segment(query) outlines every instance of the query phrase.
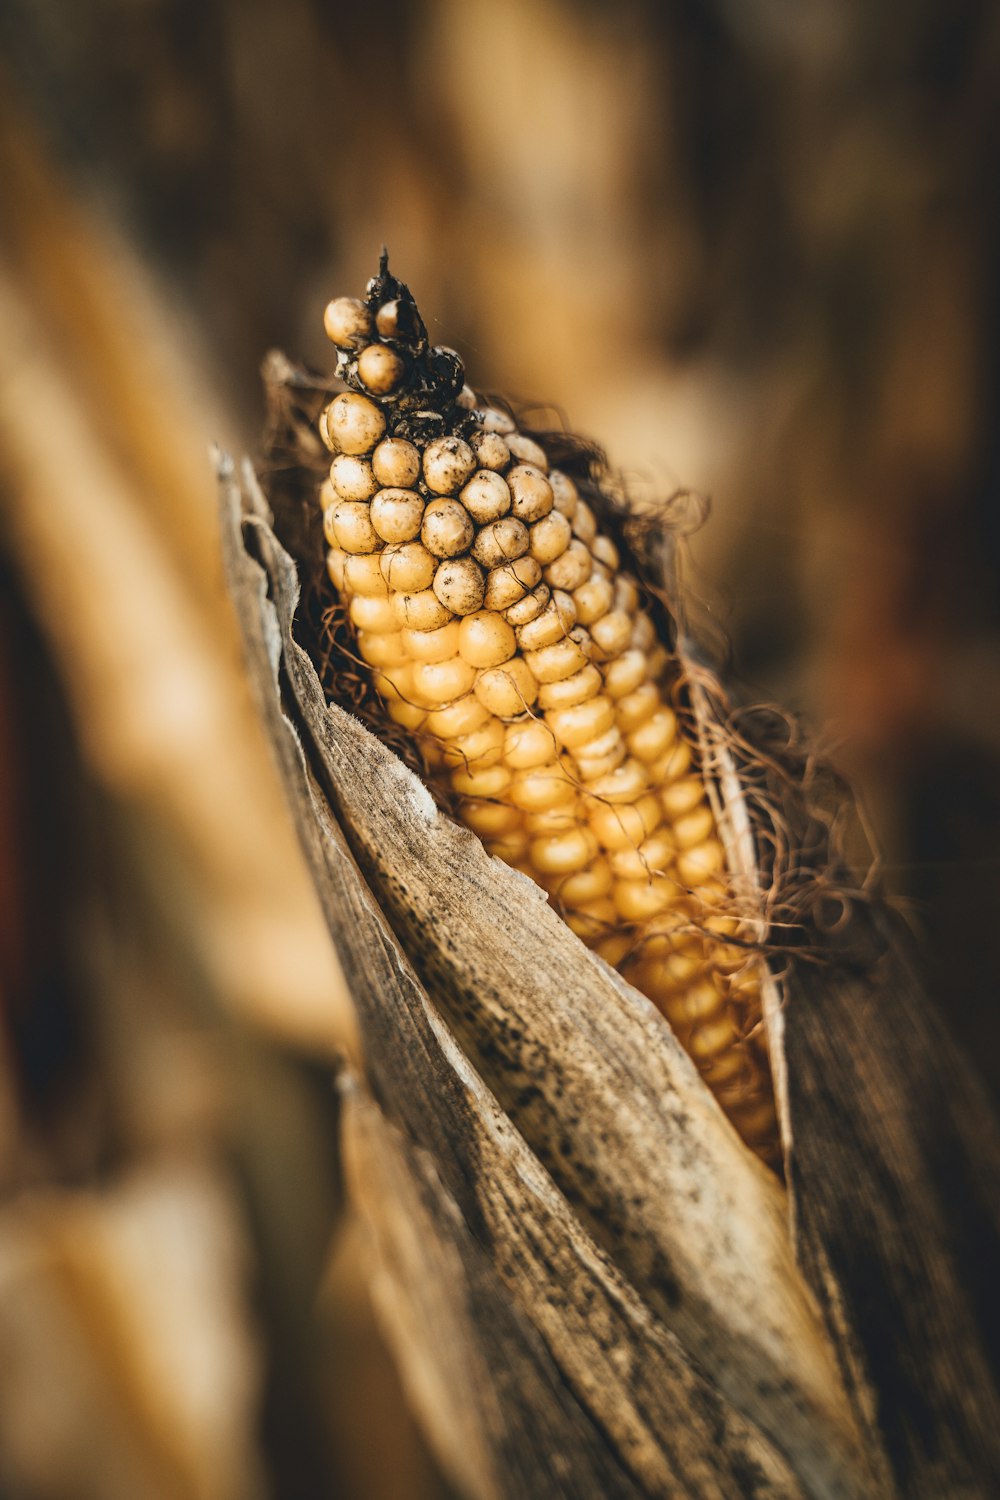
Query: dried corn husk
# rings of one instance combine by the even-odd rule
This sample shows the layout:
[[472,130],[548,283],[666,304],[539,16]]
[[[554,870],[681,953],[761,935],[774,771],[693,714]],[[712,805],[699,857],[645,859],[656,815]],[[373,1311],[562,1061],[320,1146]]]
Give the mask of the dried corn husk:
[[[352,1191],[373,1235],[378,1299],[417,1407],[461,1492],[476,1497],[539,1495],[850,1496],[980,1494],[999,1458],[1000,1410],[973,1266],[996,1245],[997,1134],[981,1099],[928,1012],[915,974],[883,909],[849,900],[836,940],[823,943],[824,964],[791,964],[769,998],[769,1026],[785,1136],[788,1191],[742,1146],[670,1031],[645,1000],[581,945],[530,882],[488,858],[478,841],[439,810],[422,782],[354,717],[326,701],[313,662],[292,634],[299,582],[251,469],[220,461],[225,553],[255,685],[359,1015],[366,1066],[347,1091],[347,1145]],[[716,697],[702,686],[693,696],[703,741],[713,748],[733,870],[753,881],[753,838],[743,799],[738,742],[720,729]],[[976,1219],[973,1235],[959,1230],[958,1193]]]

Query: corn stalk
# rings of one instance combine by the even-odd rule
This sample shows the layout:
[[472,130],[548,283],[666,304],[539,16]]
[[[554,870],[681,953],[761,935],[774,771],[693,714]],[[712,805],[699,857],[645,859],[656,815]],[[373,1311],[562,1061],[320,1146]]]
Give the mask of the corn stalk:
[[[1000,1464],[996,1294],[986,1268],[999,1259],[1000,1141],[984,1101],[924,998],[906,937],[883,904],[839,886],[837,924],[822,921],[825,895],[795,913],[800,950],[768,985],[767,1021],[781,1116],[787,1188],[743,1146],[661,1016],[566,928],[534,884],[488,857],[477,839],[440,811],[423,782],[355,717],[325,697],[306,616],[296,621],[302,566],[286,546],[302,551],[278,482],[266,499],[251,468],[219,459],[224,555],[254,683],[299,831],[359,1015],[364,1066],[344,1076],[345,1153],[351,1193],[372,1237],[374,1290],[413,1402],[453,1482],[474,1500],[545,1496],[823,1497],[828,1500],[987,1494]],[[757,863],[741,754],[708,675],[691,659],[692,701],[735,876],[754,881]]]

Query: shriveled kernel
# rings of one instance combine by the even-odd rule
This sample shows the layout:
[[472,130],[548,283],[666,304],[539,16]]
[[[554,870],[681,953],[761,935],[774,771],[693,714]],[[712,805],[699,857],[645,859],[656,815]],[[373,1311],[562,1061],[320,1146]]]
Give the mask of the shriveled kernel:
[[544,721],[528,718],[511,724],[506,728],[504,744],[504,756],[506,763],[514,769],[525,769],[549,764],[555,760],[557,748],[554,736]]
[[450,779],[453,790],[460,794],[482,798],[499,797],[505,792],[511,782],[511,772],[505,767],[498,763],[491,766],[479,766],[459,767],[451,772]]
[[[582,542],[575,538],[558,557],[545,568],[544,575],[550,585],[571,592],[585,582],[590,577],[592,570],[592,560],[588,547]],[[537,525],[547,524],[554,517],[549,517]]]
[[536,619],[519,628],[517,636],[519,646],[525,651],[533,651],[552,644],[566,637],[576,623],[576,610],[574,600],[567,593],[557,590],[552,593],[549,603]]
[[380,537],[386,542],[397,543],[413,540],[419,533],[424,513],[424,503],[422,497],[414,491],[400,488],[390,488],[379,491],[372,500],[370,509],[371,523]]
[[518,627],[530,622],[543,612],[551,596],[551,592],[547,584],[539,583],[527,594],[505,609],[505,617],[513,626]]
[[452,495],[462,488],[477,469],[476,457],[470,445],[463,440],[453,436],[445,436],[432,441],[425,450],[423,460],[423,474],[428,487],[433,493],[441,495]]
[[488,570],[521,557],[527,552],[529,541],[527,527],[513,516],[506,516],[483,526],[476,537],[472,550],[474,557]]
[[374,553],[369,555],[358,555],[348,556],[344,565],[343,586],[346,592],[373,597],[385,597],[389,591],[381,572],[379,555]]
[[[599,669],[589,663],[578,672],[556,682],[539,685],[538,704],[542,710],[567,708],[587,702],[596,697],[600,692],[602,684]],[[591,743],[589,739],[578,743]]]
[[546,812],[570,806],[576,802],[577,792],[576,785],[557,762],[538,767],[519,770],[514,774],[509,791],[509,800],[517,807],[527,812]]
[[412,593],[421,591],[430,587],[436,570],[436,560],[419,541],[411,541],[387,546],[382,552],[380,558],[381,570],[391,590]]
[[606,614],[611,607],[614,591],[610,582],[604,577],[593,574],[587,581],[574,591],[573,597],[579,621],[588,626]]
[[474,667],[483,668],[496,666],[506,661],[515,654],[517,642],[512,627],[497,613],[490,611],[481,611],[465,617],[461,622],[459,649],[463,658]]
[[448,624],[453,618],[452,612],[442,603],[433,589],[427,589],[410,594],[394,594],[391,600],[401,627],[420,632],[433,632]]
[[480,524],[485,524],[507,514],[511,507],[511,495],[505,479],[499,474],[489,470],[479,470],[463,487],[460,493],[461,501],[474,520]]
[[569,874],[584,868],[597,856],[596,840],[590,830],[583,827],[578,827],[564,833],[533,840],[530,846],[530,856],[533,863],[542,873]]
[[483,572],[470,556],[443,560],[436,570],[432,587],[436,597],[453,613],[460,616],[472,614],[482,607],[485,584]]
[[477,698],[488,711],[503,719],[518,717],[533,705],[537,692],[537,682],[521,658],[514,658],[504,664],[483,670],[477,679],[474,690]]
[[677,735],[676,718],[672,711],[662,707],[626,737],[630,754],[640,761],[653,762],[663,755],[674,742]]
[[588,663],[588,658],[580,643],[570,635],[554,644],[526,654],[523,659],[538,682],[556,682],[579,671]]
[[632,618],[622,610],[611,610],[590,624],[590,631],[593,642],[602,659],[616,657],[626,650],[632,637]]
[[405,362],[399,353],[385,344],[372,343],[362,350],[357,361],[358,376],[366,389],[377,395],[386,395],[400,383],[405,373]]
[[579,499],[572,518],[572,529],[575,536],[585,543],[590,544],[596,536],[597,529],[595,517],[589,505],[584,500]]
[[506,441],[498,433],[479,431],[470,435],[469,442],[479,468],[500,472],[506,469],[510,462],[511,454]]
[[654,831],[662,815],[657,797],[651,792],[632,803],[617,805],[599,805],[592,808],[589,814],[590,826],[604,849],[615,850],[638,846]]
[[345,392],[335,397],[326,410],[326,426],[330,437],[337,450],[347,454],[357,455],[369,453],[383,436],[385,429],[385,418],[377,405],[360,394],[353,392]]
[[341,548],[335,547],[330,547],[327,552],[326,561],[327,574],[337,591],[341,593],[344,589],[345,566],[348,557]]
[[470,691],[475,680],[476,670],[458,656],[439,662],[413,662],[411,671],[412,695],[414,701],[429,708],[445,706],[460,698]]
[[371,460],[372,469],[380,485],[390,488],[410,488],[417,480],[420,473],[420,452],[413,443],[398,437],[387,437],[375,447]]
[[372,329],[371,316],[365,304],[355,297],[337,297],[328,303],[324,311],[324,328],[329,339],[338,347],[347,348],[370,337]]
[[614,723],[614,704],[604,696],[595,696],[586,701],[569,706],[546,711],[545,718],[560,744],[569,749],[585,744],[596,736],[607,731]]
[[362,502],[369,500],[379,487],[371,465],[366,459],[353,454],[339,453],[333,458],[330,469],[330,480],[340,499]]
[[405,657],[399,632],[390,633],[384,632],[372,633],[361,630],[356,633],[357,644],[360,655],[371,666],[384,669],[405,661]]
[[570,520],[578,502],[578,492],[574,483],[565,473],[557,469],[552,469],[548,476],[553,492],[555,509]]
[[647,663],[645,655],[638,650],[630,649],[603,667],[603,673],[606,693],[611,697],[620,700],[640,687],[647,679]]
[[394,633],[399,627],[390,601],[387,597],[375,598],[358,595],[351,599],[348,606],[349,619],[356,629],[366,630],[373,633]]
[[415,660],[426,661],[439,661],[446,660],[457,654],[459,645],[459,621],[450,618],[449,622],[437,628],[422,630],[406,628],[402,629],[402,644],[404,652]]
[[571,526],[567,519],[557,511],[553,511],[533,524],[530,529],[530,553],[544,566],[552,564],[566,552],[572,538]]
[[710,839],[697,846],[683,851],[677,857],[676,866],[679,881],[686,887],[694,888],[712,879],[725,868],[725,853],[721,844],[717,839]]
[[454,703],[433,711],[427,715],[426,726],[429,733],[445,741],[469,734],[484,725],[489,717],[488,712],[473,693],[468,693]]
[[526,523],[536,522],[549,514],[553,508],[553,496],[551,487],[541,468],[534,463],[520,463],[511,468],[505,477],[511,494],[513,515]]
[[439,559],[457,556],[466,551],[472,544],[475,534],[473,523],[464,506],[457,499],[437,499],[428,504],[424,512],[421,528],[421,539],[429,552]]
[[524,556],[491,569],[487,577],[483,606],[491,610],[503,611],[516,603],[530,590],[534,589],[540,582],[541,570],[537,562],[529,556]]

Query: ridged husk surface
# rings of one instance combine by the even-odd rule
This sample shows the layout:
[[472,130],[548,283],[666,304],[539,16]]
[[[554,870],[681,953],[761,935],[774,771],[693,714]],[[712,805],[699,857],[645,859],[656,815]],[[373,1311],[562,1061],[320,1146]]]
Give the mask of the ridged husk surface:
[[[331,637],[312,588],[321,552],[303,500],[323,456],[295,409],[314,417],[320,388],[278,360],[270,375],[283,394],[268,440],[265,496],[250,466],[219,459],[224,555],[255,688],[324,909],[358,1008],[365,1064],[345,1081],[345,1151],[353,1198],[372,1235],[374,1291],[416,1407],[455,1485],[474,1500],[551,1496],[852,1497],[988,1496],[1000,1471],[1000,1403],[995,1376],[1000,1333],[1000,1138],[982,1097],[925,1001],[905,933],[876,897],[853,890],[831,861],[826,808],[809,788],[783,719],[731,716],[714,675],[698,660],[672,602],[672,634],[691,682],[691,712],[736,876],[758,895],[773,954],[767,1020],[783,1133],[787,1190],[743,1147],[661,1016],[571,933],[530,881],[503,866],[438,806],[417,774],[355,715],[329,699]],[[649,521],[631,531],[646,566],[665,581],[670,553]],[[344,671],[343,696],[371,720],[363,693]]]

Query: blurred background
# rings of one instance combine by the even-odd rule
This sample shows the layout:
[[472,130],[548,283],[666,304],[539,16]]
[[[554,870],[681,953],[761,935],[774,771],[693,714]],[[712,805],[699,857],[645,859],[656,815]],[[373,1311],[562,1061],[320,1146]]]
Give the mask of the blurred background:
[[996,1097],[1000,1094],[993,941],[1000,901],[1000,198],[1000,10],[976,0],[916,0],[903,10],[838,0],[387,0],[378,6],[310,0],[0,0],[0,1495],[36,1500],[432,1499],[450,1494],[412,1423],[368,1304],[365,1249],[340,1195],[335,1069],[355,1047],[350,1009],[250,703],[220,569],[209,444],[252,451],[263,415],[257,368],[268,347],[329,367],[320,314],[330,295],[362,292],[384,241],[438,338],[461,350],[474,384],[555,407],[601,443],[643,498],[690,486],[711,499],[710,523],[692,540],[690,578],[702,610],[727,632],[747,696],[799,709],[859,792],[886,882],[924,933],[930,990]]

